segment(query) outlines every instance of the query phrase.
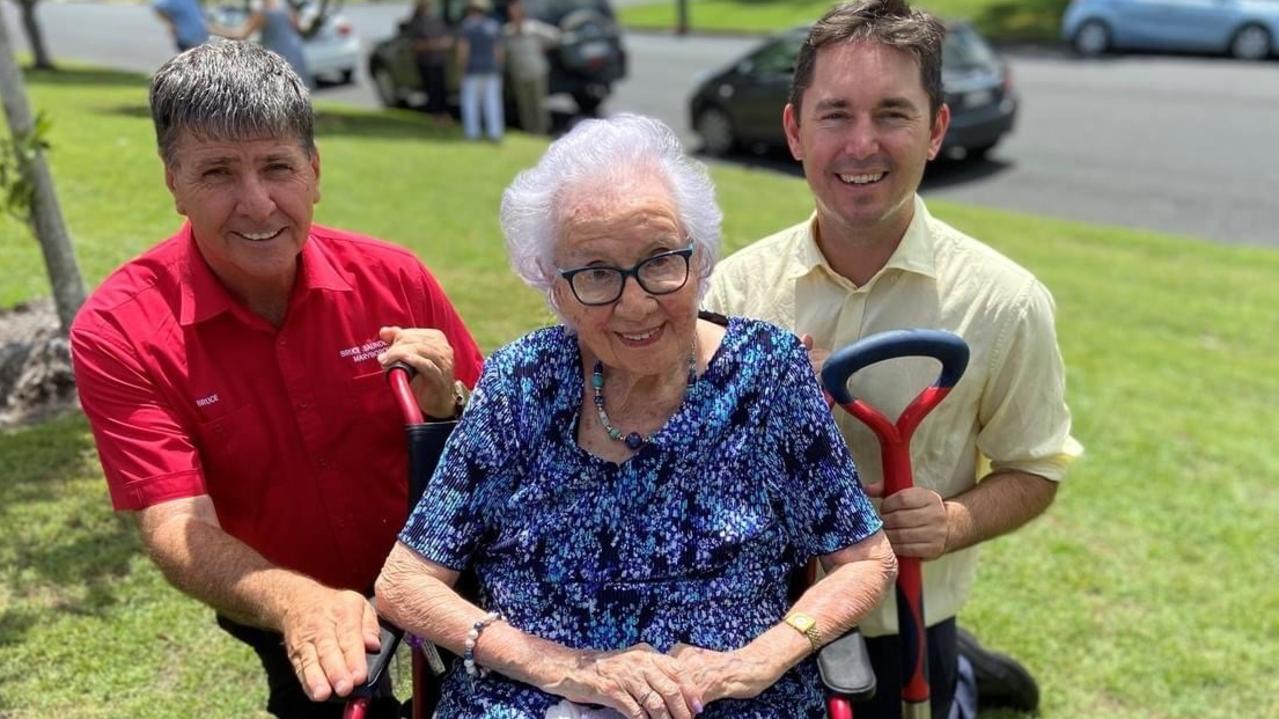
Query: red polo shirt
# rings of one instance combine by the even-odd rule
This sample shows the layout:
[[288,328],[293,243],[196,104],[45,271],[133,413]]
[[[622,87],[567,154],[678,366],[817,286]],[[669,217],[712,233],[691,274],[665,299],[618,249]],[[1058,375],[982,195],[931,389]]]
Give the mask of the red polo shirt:
[[381,326],[428,327],[443,330],[455,352],[456,375],[470,387],[478,378],[482,360],[479,350],[437,282],[409,251],[372,239],[314,225],[301,253],[299,270],[284,325],[277,329],[229,295],[198,252],[188,225],[176,235],[115,271],[85,303],[70,332],[79,395],[91,425],[116,510],[136,510],[169,500],[209,494],[223,528],[278,565],[297,570],[333,587],[368,590],[406,517],[406,450],[401,418],[375,358],[384,345],[376,335]]

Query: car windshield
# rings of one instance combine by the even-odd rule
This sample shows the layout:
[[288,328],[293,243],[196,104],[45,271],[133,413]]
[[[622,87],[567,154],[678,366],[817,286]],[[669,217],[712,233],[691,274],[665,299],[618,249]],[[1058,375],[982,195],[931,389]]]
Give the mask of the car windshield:
[[539,19],[547,23],[560,24],[566,15],[581,9],[588,9],[608,17],[612,18],[612,9],[606,0],[525,0],[525,9],[528,16]]
[[943,68],[957,70],[979,68],[987,69],[998,65],[997,57],[988,44],[972,29],[963,25],[949,27],[943,49]]

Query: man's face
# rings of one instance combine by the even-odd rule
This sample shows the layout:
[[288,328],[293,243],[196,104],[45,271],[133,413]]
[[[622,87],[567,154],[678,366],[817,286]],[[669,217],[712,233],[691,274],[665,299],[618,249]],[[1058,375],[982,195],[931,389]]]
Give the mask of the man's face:
[[233,290],[243,294],[292,287],[298,254],[308,238],[315,204],[319,199],[320,158],[305,151],[295,138],[273,138],[239,141],[200,140],[184,133],[175,145],[172,166],[166,166],[166,183],[174,198],[177,211],[189,219],[199,251],[216,275]]
[[789,147],[794,157],[803,163],[805,176],[816,199],[819,220],[824,233],[904,233],[913,213],[913,196],[920,184],[926,163],[938,153],[949,122],[949,110],[943,105],[934,122],[930,117],[929,100],[923,86],[917,61],[909,53],[874,42],[829,44],[818,51],[811,86],[804,92],[801,109],[787,104],[783,119]]

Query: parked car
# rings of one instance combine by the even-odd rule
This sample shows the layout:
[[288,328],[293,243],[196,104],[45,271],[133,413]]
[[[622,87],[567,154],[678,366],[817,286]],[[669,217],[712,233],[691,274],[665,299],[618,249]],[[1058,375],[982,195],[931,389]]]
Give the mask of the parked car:
[[[331,11],[321,17],[319,4],[312,2],[292,2],[294,10],[297,14],[303,37],[303,55],[313,79],[330,83],[345,84],[352,82],[363,55],[360,39],[348,19]],[[249,15],[250,7],[248,1],[235,4],[219,5],[208,10],[209,18],[220,25],[234,28],[243,25]]]
[[1072,0],[1063,16],[1061,34],[1081,56],[1097,56],[1112,50],[1133,49],[1226,53],[1240,59],[1259,60],[1275,55],[1279,38],[1279,0]]
[[[559,28],[562,34],[560,43],[546,52],[550,67],[548,94],[566,93],[571,95],[582,113],[592,115],[611,92],[613,84],[626,76],[626,54],[621,42],[621,34],[609,0],[524,0],[526,15]],[[421,100],[424,93],[406,23],[401,22],[395,35],[376,44],[369,55],[368,70],[381,100],[386,106],[401,106]],[[437,5],[448,27],[456,28],[464,17],[466,0],[441,0]],[[450,93],[449,104],[456,107],[459,74],[455,66],[448,71]],[[500,0],[495,4],[494,15],[499,21],[506,22],[506,3]]]
[[[810,28],[804,26],[774,36],[723,69],[712,73],[694,90],[689,103],[690,120],[707,154],[721,155],[735,148],[783,147],[786,141],[781,116],[788,97],[796,58]],[[943,143],[943,152],[971,157],[983,157],[1013,128],[1018,106],[1010,71],[992,48],[969,24],[951,23],[943,47],[943,88],[951,113],[951,124]]]

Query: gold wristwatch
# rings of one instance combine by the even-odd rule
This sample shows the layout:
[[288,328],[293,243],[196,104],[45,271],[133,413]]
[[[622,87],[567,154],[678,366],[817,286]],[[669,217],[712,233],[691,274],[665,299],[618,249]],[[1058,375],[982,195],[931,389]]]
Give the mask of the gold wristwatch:
[[820,650],[821,646],[821,638],[816,625],[816,620],[812,617],[806,614],[799,612],[793,612],[785,617],[785,623],[806,637],[812,646],[814,652]]

